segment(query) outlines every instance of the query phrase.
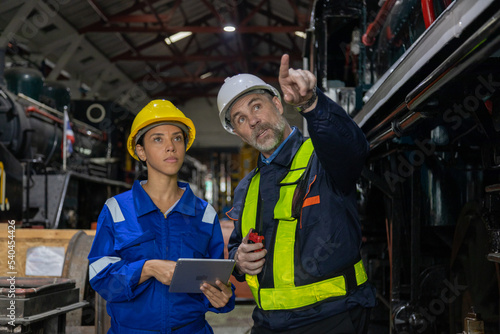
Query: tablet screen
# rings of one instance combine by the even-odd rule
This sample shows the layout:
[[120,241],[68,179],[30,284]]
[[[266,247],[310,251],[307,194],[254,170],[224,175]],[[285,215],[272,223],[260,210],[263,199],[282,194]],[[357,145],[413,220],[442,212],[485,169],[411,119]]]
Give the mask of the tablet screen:
[[179,258],[176,265],[169,290],[170,292],[183,293],[203,293],[200,289],[201,285],[206,282],[214,286],[216,280],[227,283],[233,270],[235,263],[234,259],[205,259],[183,258]]

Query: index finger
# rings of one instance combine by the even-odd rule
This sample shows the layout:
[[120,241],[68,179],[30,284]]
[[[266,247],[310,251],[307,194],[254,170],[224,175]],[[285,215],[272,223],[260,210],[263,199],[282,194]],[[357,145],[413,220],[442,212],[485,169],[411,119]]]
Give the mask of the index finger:
[[288,77],[289,73],[289,56],[288,54],[284,54],[281,59],[280,69],[279,72],[279,76],[280,78],[284,78]]

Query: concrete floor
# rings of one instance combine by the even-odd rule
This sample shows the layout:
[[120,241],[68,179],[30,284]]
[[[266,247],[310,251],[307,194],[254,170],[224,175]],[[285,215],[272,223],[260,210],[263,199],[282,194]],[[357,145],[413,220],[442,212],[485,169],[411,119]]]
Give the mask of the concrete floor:
[[[206,312],[206,319],[213,329],[215,334],[249,334],[253,323],[251,316],[253,310],[256,305],[252,302],[237,302],[234,310],[228,313],[222,314],[216,314],[212,312]],[[80,326],[76,327],[70,326],[66,326],[66,334],[95,334],[96,330],[94,326]]]
[[251,316],[252,312],[255,306],[253,303],[237,303],[233,311],[223,314],[217,314],[210,312],[206,312],[206,319],[213,329],[215,334],[249,334],[253,323]]

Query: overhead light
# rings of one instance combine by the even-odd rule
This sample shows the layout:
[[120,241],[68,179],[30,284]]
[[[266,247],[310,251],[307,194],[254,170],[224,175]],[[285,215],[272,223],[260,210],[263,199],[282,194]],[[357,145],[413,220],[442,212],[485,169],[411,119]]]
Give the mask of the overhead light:
[[299,31],[295,31],[295,35],[301,38],[306,39],[307,35],[305,32]]
[[209,77],[213,75],[213,73],[211,72],[207,72],[205,73],[201,75],[200,74],[200,79],[204,79]]
[[234,32],[236,30],[235,26],[232,25],[232,24],[228,24],[224,26],[223,30],[227,32]]
[[192,35],[192,32],[188,31],[181,31],[179,32],[174,34],[169,37],[165,38],[165,43],[168,45],[170,45],[178,41],[191,35]]

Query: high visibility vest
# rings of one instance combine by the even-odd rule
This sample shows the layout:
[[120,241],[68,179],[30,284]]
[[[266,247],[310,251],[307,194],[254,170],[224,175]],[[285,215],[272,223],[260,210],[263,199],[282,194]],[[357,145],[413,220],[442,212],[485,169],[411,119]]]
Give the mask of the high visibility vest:
[[[292,217],[292,201],[297,185],[306,169],[314,150],[311,139],[308,139],[301,145],[292,162],[289,172],[280,183],[280,195],[274,210],[274,219],[279,221],[276,234],[273,254],[267,254],[273,256],[273,272],[274,288],[260,288],[257,275],[246,275],[246,279],[258,307],[264,310],[288,310],[308,306],[329,298],[345,296],[347,292],[347,282],[343,275],[337,276],[310,284],[296,286],[294,279],[294,269],[295,239],[297,223],[297,219]],[[255,228],[257,219],[257,211],[259,194],[260,174],[257,170],[249,185],[241,218],[242,231],[247,231],[251,228]],[[367,276],[361,260],[354,265],[356,287],[367,281]]]

